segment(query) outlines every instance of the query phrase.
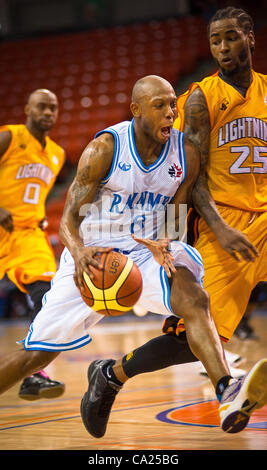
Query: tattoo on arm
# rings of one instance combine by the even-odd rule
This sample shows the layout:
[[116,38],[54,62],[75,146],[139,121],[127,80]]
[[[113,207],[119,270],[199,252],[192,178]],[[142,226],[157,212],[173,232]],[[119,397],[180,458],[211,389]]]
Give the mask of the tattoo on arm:
[[84,213],[87,209],[87,205],[93,202],[96,192],[100,182],[106,175],[111,165],[114,151],[114,144],[113,137],[106,134],[88,144],[81,157],[78,166],[77,173],[69,189],[60,225],[60,233],[63,243],[71,250],[71,246],[81,242],[79,234],[79,227],[84,217]]
[[69,189],[66,202],[63,213],[60,226],[60,235],[63,242],[69,249],[71,252],[71,247],[75,244],[80,243],[82,246],[82,241],[79,232],[79,228],[84,216],[80,212],[82,205],[92,201],[90,195],[94,193],[96,187],[94,183],[85,184],[89,181],[90,167],[86,166],[78,171],[77,175]]
[[90,176],[91,170],[90,166],[86,166],[81,170],[79,175],[79,179],[82,184],[83,185],[87,184],[88,181]]
[[70,212],[73,216],[73,222],[74,220],[76,226],[80,225],[81,220],[80,222],[78,215],[79,209],[81,205],[81,201],[87,196],[88,192],[88,188],[83,184],[76,180],[75,180],[73,184],[72,189],[70,195],[70,199],[68,207]]
[[185,122],[184,131],[185,137],[192,141],[196,146],[199,150],[201,154],[201,160],[202,166],[206,164],[208,156],[209,148],[209,139],[210,127],[209,114],[205,98],[202,92],[198,89],[192,93],[187,100],[185,107]]
[[184,135],[196,145],[200,152],[201,159],[200,172],[192,193],[194,205],[196,209],[205,220],[211,226],[221,218],[217,210],[216,205],[209,191],[206,174],[206,169],[209,159],[209,148],[210,132],[211,128],[210,123],[209,112],[207,106],[206,100],[201,90],[198,87],[188,98],[185,107],[185,116]]

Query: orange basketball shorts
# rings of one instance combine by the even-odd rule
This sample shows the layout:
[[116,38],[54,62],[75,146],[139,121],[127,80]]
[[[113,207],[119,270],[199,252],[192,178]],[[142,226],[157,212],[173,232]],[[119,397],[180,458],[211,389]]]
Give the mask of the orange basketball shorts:
[[34,228],[22,229],[16,229],[10,234],[2,229],[1,230],[0,263],[0,280],[6,274],[11,281],[23,292],[27,292],[25,285],[32,283],[38,280],[51,281],[56,271],[56,263],[54,257],[53,251],[46,234],[39,227]]
[[199,219],[199,237],[195,246],[202,256],[204,268],[204,277],[203,286],[208,291],[210,298],[211,312],[217,327],[219,334],[223,340],[229,341],[246,310],[252,290],[260,281],[267,281],[267,212],[263,213],[250,212],[218,205],[218,210],[225,221],[232,227],[241,231],[256,248],[260,256],[256,258],[254,262],[248,262],[243,260],[238,262],[234,258],[221,248],[214,235],[203,219]]

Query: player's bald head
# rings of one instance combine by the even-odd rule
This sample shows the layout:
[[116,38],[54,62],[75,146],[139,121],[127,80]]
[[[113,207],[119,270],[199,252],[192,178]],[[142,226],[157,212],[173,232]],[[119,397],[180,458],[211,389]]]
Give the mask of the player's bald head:
[[58,102],[57,97],[54,93],[47,89],[36,89],[30,94],[27,102],[25,106],[25,113],[27,117],[27,125],[29,129],[35,128],[42,132],[48,132],[52,128],[56,121],[58,113]]
[[151,97],[157,94],[157,93],[161,93],[165,91],[174,91],[173,88],[169,82],[163,78],[156,75],[148,75],[138,80],[135,84],[132,91],[132,102],[136,103],[140,103],[146,96]]
[[43,99],[55,102],[56,103],[58,103],[57,97],[54,93],[47,89],[36,89],[29,95],[28,99],[27,104],[31,106],[32,105],[36,103],[36,101],[39,101]]
[[135,84],[132,91],[132,101],[130,107],[134,120],[134,127],[135,135],[139,135],[140,139],[147,138],[151,139],[156,143],[164,144],[168,140],[174,121],[177,116],[177,98],[174,90],[172,86],[168,81],[161,77],[156,75],[148,75],[138,80]]

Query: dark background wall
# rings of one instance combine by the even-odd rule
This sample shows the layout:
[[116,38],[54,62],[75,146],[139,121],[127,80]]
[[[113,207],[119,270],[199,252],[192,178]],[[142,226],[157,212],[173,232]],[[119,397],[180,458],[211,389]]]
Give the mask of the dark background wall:
[[266,21],[267,5],[266,0],[250,1],[191,0],[134,0],[130,1],[124,0],[0,0],[0,20],[2,37],[30,34],[38,34],[46,32],[69,30],[99,26],[112,26],[137,21],[143,21],[151,19],[162,19],[175,16],[199,13],[209,16],[218,8],[230,5],[245,7],[260,23]]

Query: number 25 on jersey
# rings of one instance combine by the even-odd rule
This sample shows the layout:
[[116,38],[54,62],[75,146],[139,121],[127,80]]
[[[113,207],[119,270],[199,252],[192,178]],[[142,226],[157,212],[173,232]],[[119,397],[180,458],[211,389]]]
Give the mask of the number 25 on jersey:
[[[231,153],[237,153],[239,154],[237,158],[231,166],[229,170],[230,174],[261,173],[267,173],[267,147],[263,146],[255,146],[251,148],[248,146],[232,146],[230,149]],[[253,164],[250,166],[245,166],[248,165],[247,160],[252,155],[252,160]]]

